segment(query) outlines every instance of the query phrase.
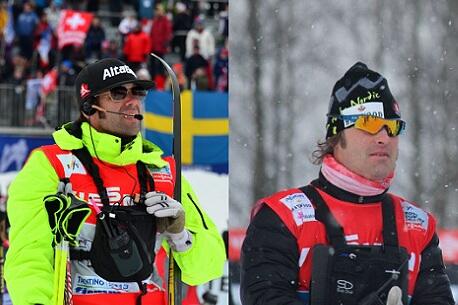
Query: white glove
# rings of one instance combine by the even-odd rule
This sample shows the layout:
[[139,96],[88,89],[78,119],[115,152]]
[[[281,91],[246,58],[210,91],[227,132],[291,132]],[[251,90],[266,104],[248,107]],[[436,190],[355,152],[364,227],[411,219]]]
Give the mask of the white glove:
[[386,305],[403,305],[402,300],[402,292],[399,286],[393,286],[389,291],[387,298],[387,300]]
[[145,195],[145,203],[147,212],[156,216],[157,230],[158,232],[163,233],[172,249],[178,252],[184,252],[192,246],[192,234],[184,229],[185,221],[185,212],[180,203],[167,195],[168,194],[157,192],[150,192]]
[[[170,218],[177,219],[184,215],[184,211],[181,204],[177,201],[167,195],[168,194],[157,192],[148,192],[145,196],[145,203],[147,212],[159,218]],[[178,233],[177,231],[172,233]],[[183,225],[184,228],[184,222]]]

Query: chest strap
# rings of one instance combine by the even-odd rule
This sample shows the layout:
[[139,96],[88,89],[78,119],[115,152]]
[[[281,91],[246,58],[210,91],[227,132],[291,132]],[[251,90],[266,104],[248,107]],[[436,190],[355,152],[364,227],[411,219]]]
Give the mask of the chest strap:
[[[100,176],[99,168],[93,161],[86,147],[83,146],[83,148],[75,150],[72,150],[72,152],[81,162],[92,178],[97,188],[99,195],[104,206],[109,206],[109,200],[106,189]],[[154,181],[148,170],[143,162],[139,161],[136,163],[136,167],[138,176],[138,180],[140,183],[140,205],[144,202],[146,193],[155,189]],[[82,250],[78,250],[72,247],[70,249],[70,260],[88,260],[90,255],[89,251]]]
[[[336,248],[341,248],[347,245],[342,227],[331,212],[328,206],[315,187],[311,185],[309,185],[299,188],[316,206],[316,219],[324,224],[326,229],[326,233],[331,245]],[[390,195],[387,194],[382,197],[382,211],[383,227],[382,231],[383,237],[383,246],[386,252],[399,253],[399,246],[394,207],[392,199]]]
[[[82,149],[72,150],[72,152],[82,163],[90,175],[96,185],[97,191],[104,206],[109,205],[109,200],[107,192],[102,180],[100,176],[100,172],[98,166],[94,163],[90,154],[84,145]],[[154,181],[151,175],[149,174],[145,164],[141,161],[137,161],[136,166],[138,178],[140,185],[140,203],[144,202],[146,192],[155,190]],[[149,190],[148,187],[148,183],[149,185]]]

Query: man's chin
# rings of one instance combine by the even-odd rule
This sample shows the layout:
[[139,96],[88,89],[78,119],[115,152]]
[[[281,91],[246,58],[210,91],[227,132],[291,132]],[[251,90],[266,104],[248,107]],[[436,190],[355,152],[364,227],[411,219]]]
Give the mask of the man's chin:
[[124,133],[129,136],[133,136],[138,134],[140,132],[140,128],[141,126],[140,122],[136,120],[135,122],[130,122],[130,124],[123,124],[126,126],[121,126],[121,128],[120,132]]
[[371,180],[378,181],[382,180],[388,177],[393,173],[394,169],[390,166],[379,166],[378,168],[376,165],[373,169],[372,176]]
[[124,137],[133,137],[137,135],[140,131],[140,129],[127,129],[126,127],[126,129],[118,131],[119,132],[113,132],[112,134],[119,137],[123,138]]

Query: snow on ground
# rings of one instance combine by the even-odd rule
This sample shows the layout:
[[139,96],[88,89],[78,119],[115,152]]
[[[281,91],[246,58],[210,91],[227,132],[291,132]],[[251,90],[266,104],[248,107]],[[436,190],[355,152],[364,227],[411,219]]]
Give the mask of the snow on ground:
[[190,170],[184,170],[183,174],[191,184],[199,199],[201,204],[214,221],[220,231],[226,230],[228,226],[228,217],[229,213],[228,200],[228,175],[220,175],[215,173],[199,170],[192,169]]
[[1,173],[0,176],[0,190],[1,194],[5,194],[7,190],[7,188],[10,183],[14,178],[17,174],[17,172],[8,172],[4,173]]

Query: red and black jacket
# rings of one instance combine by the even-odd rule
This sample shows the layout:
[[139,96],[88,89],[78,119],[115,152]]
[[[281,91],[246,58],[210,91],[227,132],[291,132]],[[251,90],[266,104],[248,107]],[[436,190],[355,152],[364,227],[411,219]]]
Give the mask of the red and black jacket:
[[[315,206],[299,189],[289,189],[260,200],[257,205],[242,248],[241,294],[243,305],[262,304],[269,305],[277,304],[300,305],[308,304],[308,294],[310,285],[312,258],[310,249],[317,244],[328,244],[324,224],[315,219]],[[432,216],[410,203],[399,197],[391,195],[394,201],[398,235],[400,245],[406,248],[410,254],[408,291],[411,305],[442,304],[454,304],[449,281],[445,273],[435,228],[435,221]],[[327,181],[323,176],[312,182],[344,230],[348,243],[371,245],[383,244],[382,227],[381,198],[386,194],[369,197],[361,197],[338,188]]]

